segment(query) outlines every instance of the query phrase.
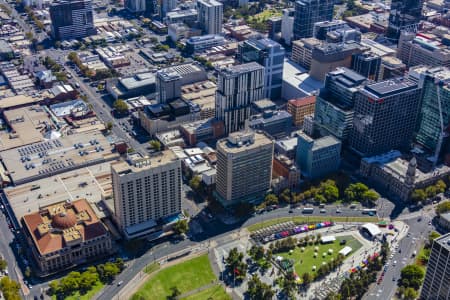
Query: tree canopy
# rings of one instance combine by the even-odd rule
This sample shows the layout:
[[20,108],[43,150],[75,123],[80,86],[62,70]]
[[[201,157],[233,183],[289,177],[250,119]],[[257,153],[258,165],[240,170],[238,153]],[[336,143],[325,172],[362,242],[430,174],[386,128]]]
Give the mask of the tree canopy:
[[406,288],[411,287],[415,289],[419,289],[425,274],[424,270],[418,266],[414,264],[410,265],[408,265],[401,270],[401,277],[400,281],[401,285],[405,287]]
[[122,99],[118,99],[114,102],[113,106],[115,110],[116,109],[119,113],[126,113],[128,110],[128,106],[125,101],[121,100]]
[[262,282],[256,274],[254,274],[248,282],[248,285],[247,294],[250,300],[271,300],[273,297],[275,293],[272,289],[270,285],[267,284]]

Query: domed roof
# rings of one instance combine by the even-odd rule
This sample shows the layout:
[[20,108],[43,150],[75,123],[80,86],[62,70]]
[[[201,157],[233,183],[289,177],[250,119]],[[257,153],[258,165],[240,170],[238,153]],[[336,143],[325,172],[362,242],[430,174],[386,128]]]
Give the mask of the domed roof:
[[63,229],[67,229],[72,227],[77,224],[77,219],[74,213],[70,211],[65,211],[67,212],[62,212],[55,215],[52,220],[52,226],[56,228]]

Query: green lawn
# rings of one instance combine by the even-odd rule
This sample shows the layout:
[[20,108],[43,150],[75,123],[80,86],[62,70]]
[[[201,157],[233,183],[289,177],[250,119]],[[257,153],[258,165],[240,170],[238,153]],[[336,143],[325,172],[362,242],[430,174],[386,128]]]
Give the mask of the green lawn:
[[[87,300],[92,299],[94,295],[100,291],[104,286],[104,284],[99,281],[90,291],[85,294],[81,295],[77,292],[73,294],[70,296],[63,298],[66,300]],[[52,300],[56,300],[56,295],[52,295]]]
[[268,20],[269,18],[282,15],[281,11],[274,9],[270,9],[272,10],[265,10],[260,13],[249,18],[252,20],[256,20],[259,22],[264,22]]
[[[274,256],[281,256],[287,259],[294,259],[294,268],[297,275],[301,277],[304,273],[308,272],[311,274],[315,273],[312,269],[313,266],[316,266],[316,271],[322,264],[322,262],[329,262],[331,258],[335,259],[338,255],[339,251],[346,246],[353,248],[352,253],[357,250],[362,246],[360,242],[356,240],[353,236],[339,236],[341,237],[336,237],[336,241],[333,243],[323,245],[319,243],[318,245],[314,245],[305,247],[305,251],[301,253],[301,249],[298,247],[295,248],[292,254],[290,254],[287,252],[282,253],[278,253]],[[331,255],[327,254],[323,259],[322,255],[324,252],[328,252],[328,249],[332,249],[333,253]],[[314,250],[315,246],[319,248],[318,255],[315,259],[313,256],[315,251]],[[348,242],[344,245],[339,245],[340,241],[344,239]]]
[[153,263],[148,265],[144,268],[144,272],[148,274],[150,274],[158,270],[159,270],[160,266],[159,263]]
[[217,300],[231,300],[232,298],[227,294],[222,286],[218,285],[204,290],[196,294],[189,296],[185,298],[181,298],[184,300],[206,300],[210,299]]
[[374,222],[374,223],[379,221],[376,216],[372,217],[347,217],[317,216],[310,216],[312,217],[304,216],[295,216],[293,217],[286,217],[274,219],[259,223],[248,226],[247,229],[251,232],[276,224],[283,223],[283,222],[292,221],[297,224],[316,223],[325,221],[340,222]]
[[204,255],[167,268],[160,271],[145,283],[143,286],[131,299],[141,299],[164,300],[167,296],[171,294],[170,288],[175,286],[183,293],[190,291],[210,283],[216,279],[214,274],[212,271],[207,255]]

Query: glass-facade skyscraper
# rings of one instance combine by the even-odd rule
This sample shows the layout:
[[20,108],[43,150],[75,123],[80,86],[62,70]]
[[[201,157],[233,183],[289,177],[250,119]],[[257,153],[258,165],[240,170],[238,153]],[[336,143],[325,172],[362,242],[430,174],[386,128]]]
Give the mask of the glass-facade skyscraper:
[[392,0],[391,5],[387,35],[390,39],[398,39],[401,30],[402,30],[415,25],[418,24],[421,18],[423,2],[423,0]]
[[334,0],[298,0],[295,4],[294,27],[294,40],[311,37],[313,36],[314,25],[316,22],[331,21],[333,17]]
[[416,138],[416,142],[420,144],[435,154],[438,160],[442,148],[446,145],[448,137],[448,130],[450,123],[450,69],[444,68],[434,68],[425,70],[422,74],[423,78],[423,91]]

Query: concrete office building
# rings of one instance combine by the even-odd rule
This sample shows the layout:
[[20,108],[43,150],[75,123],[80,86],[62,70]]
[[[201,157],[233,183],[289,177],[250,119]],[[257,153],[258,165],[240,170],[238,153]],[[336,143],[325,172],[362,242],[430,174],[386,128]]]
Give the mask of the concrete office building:
[[297,0],[295,3],[294,32],[294,39],[308,38],[313,36],[314,24],[318,22],[327,21],[331,21],[333,17],[334,0]]
[[216,195],[218,199],[224,206],[228,206],[236,204],[240,202],[259,202],[263,200],[265,193],[269,190],[272,176],[273,152],[274,142],[263,134],[250,131],[243,131],[230,134],[228,138],[217,141],[217,167],[216,190]]
[[450,67],[450,49],[442,39],[443,38],[433,35],[428,35],[424,33],[419,33],[404,31],[402,31],[400,37],[398,44],[397,57],[409,67],[420,65],[425,65],[433,67],[439,67],[441,66]]
[[267,21],[268,34],[268,38],[274,40],[278,40],[279,36],[279,35],[281,32],[282,21],[282,17],[275,16],[270,18]]
[[350,134],[350,146],[357,153],[362,156],[377,155],[395,149],[409,149],[416,122],[419,107],[421,90],[417,83],[404,78],[399,78],[366,85],[358,91],[355,98],[353,127]]
[[315,140],[301,131],[298,136],[296,159],[297,165],[299,166],[303,176],[310,179],[315,179],[320,178],[335,171],[339,168],[340,162],[341,141],[332,136],[323,137]]
[[127,239],[149,234],[153,231],[157,221],[163,218],[177,214],[181,212],[181,164],[174,153],[170,150],[166,150],[150,158],[132,157],[126,161],[122,161],[111,165],[114,203],[115,216],[119,227]]
[[286,45],[290,45],[293,38],[293,31],[294,21],[295,9],[293,8],[287,8],[283,10],[281,30],[281,36],[283,39]]
[[292,118],[291,114],[283,110],[278,111],[268,110],[263,113],[251,116],[247,122],[246,127],[255,130],[260,130],[264,131],[271,136],[275,138],[280,138],[289,135],[292,123]]
[[325,41],[333,43],[342,43],[350,41],[361,42],[361,33],[359,30],[351,28],[346,21],[338,20],[334,20],[332,21],[327,21],[315,23],[313,31],[313,37],[319,40]]
[[198,52],[202,52],[217,46],[221,46],[225,44],[225,39],[223,36],[219,35],[212,34],[210,35],[196,36],[189,38],[186,42],[186,47],[185,49],[187,53],[192,54]]
[[411,0],[407,1],[403,0],[392,0],[391,3],[389,18],[388,23],[387,37],[391,39],[398,39],[402,30],[408,30],[413,31],[417,28],[421,18],[422,14],[422,9],[424,0]]
[[78,0],[70,1],[61,0],[52,3],[49,10],[51,22],[51,30],[53,38],[58,40],[79,39],[96,34],[96,28],[94,27],[92,1],[90,0]]
[[181,97],[182,91],[182,86],[185,85],[203,81],[207,80],[207,75],[204,69],[196,63],[188,63],[174,66],[160,70],[156,74],[156,91],[157,95],[156,98],[159,103],[167,103],[172,101]]
[[182,8],[178,8],[167,13],[166,16],[165,20],[166,24],[183,23],[187,24],[189,26],[193,26],[196,21],[197,21],[198,17],[198,13],[196,9],[188,8],[184,9]]
[[443,152],[448,152],[449,142],[449,134],[448,130],[450,123],[450,69],[441,67],[436,68],[420,67],[410,68],[410,74],[414,73],[418,73],[419,79],[419,83],[422,87],[421,102],[421,106],[419,111],[419,115],[417,131],[415,141],[424,147],[433,154],[435,164]]
[[433,300],[450,299],[450,285],[448,284],[450,281],[450,232],[434,240],[432,245],[430,257],[428,262],[427,269],[421,293],[420,299],[425,300]]
[[315,79],[318,80],[323,81],[327,73],[333,71],[338,67],[346,67],[350,69],[353,55],[362,53],[368,50],[368,47],[362,45],[356,42],[348,42],[343,44],[329,43],[325,43],[315,46],[312,51],[311,66],[309,74]]
[[178,3],[177,4],[177,0],[162,0],[161,3],[161,11],[160,15],[161,19],[165,18],[167,14],[176,8]]
[[296,40],[292,42],[292,53],[291,58],[292,60],[308,70],[311,68],[312,54],[313,49],[316,45],[320,45],[322,42],[315,38],[303,38],[305,39]]
[[244,129],[245,122],[250,116],[252,103],[256,101],[264,98],[264,67],[255,62],[245,64],[238,65],[223,69],[219,71],[216,95],[216,118],[223,121],[225,125],[225,134]]
[[201,27],[205,34],[222,34],[223,12],[223,4],[215,0],[197,0],[198,21]]
[[281,92],[283,69],[285,50],[280,44],[270,39],[265,38],[260,40],[251,39],[240,43],[238,47],[238,60],[242,63],[256,62],[263,66],[264,66],[265,98],[278,99],[281,97]]
[[333,31],[340,29],[345,29],[343,28],[349,27],[346,21],[340,20],[334,20],[330,21],[326,21],[316,22],[313,26],[313,33],[312,37],[325,41],[327,37],[328,32]]
[[124,4],[125,8],[130,12],[133,13],[142,13],[146,11],[146,0],[126,0]]
[[382,59],[380,69],[380,73],[378,79],[381,80],[386,80],[392,78],[400,77],[403,76],[406,70],[406,65],[399,59],[395,57],[387,56],[386,57],[382,57]]

